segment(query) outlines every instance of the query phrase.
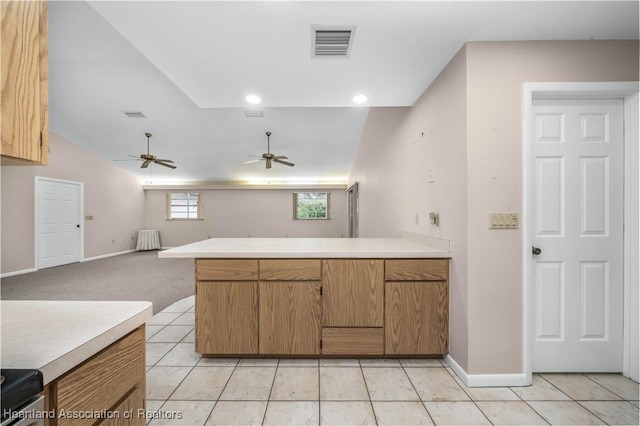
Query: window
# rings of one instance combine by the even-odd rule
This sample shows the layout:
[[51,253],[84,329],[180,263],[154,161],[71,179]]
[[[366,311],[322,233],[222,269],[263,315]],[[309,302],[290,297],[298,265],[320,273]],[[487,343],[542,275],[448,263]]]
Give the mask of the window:
[[300,192],[296,193],[293,193],[293,203],[294,211],[293,218],[301,220],[315,220],[319,219],[324,220],[329,219],[329,193],[323,192]]
[[168,220],[202,220],[202,193],[185,192],[187,193],[166,193],[166,206],[167,210],[166,214]]

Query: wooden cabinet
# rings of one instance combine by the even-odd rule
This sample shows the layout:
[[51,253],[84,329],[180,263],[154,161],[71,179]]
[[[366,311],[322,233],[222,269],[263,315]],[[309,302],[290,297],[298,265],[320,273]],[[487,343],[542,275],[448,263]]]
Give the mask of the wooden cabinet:
[[323,327],[383,327],[384,260],[376,259],[328,259],[322,261],[323,303]]
[[197,259],[196,264],[196,351],[203,354],[258,354],[258,261],[254,259]]
[[386,260],[385,279],[385,353],[391,355],[440,354],[448,353],[448,259],[436,260]]
[[259,287],[260,300],[259,309],[260,330],[259,334],[260,346],[259,354],[284,355],[316,355],[320,353],[320,281],[307,282],[301,281],[277,282],[260,282]]
[[282,355],[316,355],[320,353],[321,285],[321,265],[319,259],[262,259],[259,264],[259,330],[259,354]]
[[142,326],[51,383],[45,389],[46,406],[48,410],[56,410],[57,415],[55,419],[50,419],[48,424],[57,426],[71,425],[75,426],[94,425],[100,423],[103,419],[90,417],[76,418],[78,414],[89,413],[107,413],[114,418],[102,424],[135,425],[143,426],[146,422],[145,416],[139,416],[139,410],[145,410],[145,332]]
[[329,356],[436,355],[448,352],[448,259],[196,259],[196,351],[206,355],[226,355],[259,354],[273,356],[325,355]]
[[45,165],[48,161],[48,80],[47,1],[1,1],[1,27],[0,44],[1,58],[1,152],[3,165],[34,164]]
[[258,354],[258,318],[257,311],[258,303],[257,282],[234,281],[224,282],[196,282],[196,352],[204,354]]
[[325,327],[322,331],[322,353],[328,355],[382,355],[384,352],[384,346],[383,342],[384,336],[383,328],[361,328],[351,327],[339,328]]

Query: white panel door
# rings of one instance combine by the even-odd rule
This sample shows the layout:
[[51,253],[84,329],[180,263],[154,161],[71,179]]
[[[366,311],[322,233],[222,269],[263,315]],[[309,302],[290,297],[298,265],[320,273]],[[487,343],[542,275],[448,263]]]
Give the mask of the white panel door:
[[623,103],[621,99],[595,100],[534,100],[533,112],[532,165],[533,185],[532,198],[533,214],[532,227],[533,245],[541,250],[540,255],[533,254],[533,282],[535,286],[533,372],[622,372],[623,322],[623,125]]
[[81,231],[80,227],[81,211],[81,184],[68,182],[64,182],[39,178],[37,182],[38,192],[38,210],[37,214],[38,226],[38,268],[46,268],[81,261]]

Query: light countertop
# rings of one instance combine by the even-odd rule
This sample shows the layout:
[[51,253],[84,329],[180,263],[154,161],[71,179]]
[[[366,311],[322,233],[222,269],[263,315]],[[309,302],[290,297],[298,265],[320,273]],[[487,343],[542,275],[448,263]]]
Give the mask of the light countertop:
[[214,238],[162,251],[157,255],[161,258],[451,258],[452,253],[449,249],[438,248],[413,240],[405,238]]
[[38,369],[42,371],[45,384],[49,383],[145,323],[153,314],[151,302],[116,301],[20,301],[0,301],[1,329],[1,364],[3,368],[21,368]]

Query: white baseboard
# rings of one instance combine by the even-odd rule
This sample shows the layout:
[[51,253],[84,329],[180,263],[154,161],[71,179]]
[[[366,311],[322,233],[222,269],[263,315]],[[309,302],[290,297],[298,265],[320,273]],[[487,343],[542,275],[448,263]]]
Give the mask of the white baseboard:
[[[83,259],[79,262],[83,262],[96,260],[116,256],[131,253],[137,251],[134,249],[124,251],[106,254]],[[38,268],[31,268],[22,270],[10,272],[0,274],[0,279],[12,276],[19,275],[27,273],[35,272],[39,270]]]
[[91,261],[110,257],[117,256],[134,252],[137,250],[133,249],[129,249],[131,250],[127,250],[119,252],[105,254],[88,258],[84,258],[81,262]]
[[4,273],[2,274],[0,274],[0,278],[4,278],[12,276],[19,275],[27,273],[35,272],[39,269],[35,268],[30,268],[28,269],[22,270]]
[[532,384],[527,380],[526,374],[468,374],[448,353],[444,358],[446,362],[467,387],[500,387],[523,386],[527,386]]

